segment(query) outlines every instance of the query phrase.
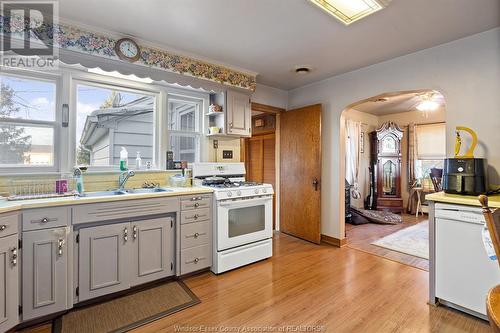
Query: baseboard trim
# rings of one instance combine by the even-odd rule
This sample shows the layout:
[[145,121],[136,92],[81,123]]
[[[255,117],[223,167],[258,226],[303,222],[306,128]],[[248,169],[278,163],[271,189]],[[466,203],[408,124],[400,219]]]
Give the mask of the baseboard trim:
[[321,234],[321,243],[337,247],[343,247],[347,245],[347,238],[340,239],[333,237],[327,235]]

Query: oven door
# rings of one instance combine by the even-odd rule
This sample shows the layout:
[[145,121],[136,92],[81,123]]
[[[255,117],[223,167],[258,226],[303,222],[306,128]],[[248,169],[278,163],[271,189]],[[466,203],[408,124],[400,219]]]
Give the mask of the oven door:
[[219,251],[258,241],[272,237],[272,196],[266,196],[257,198],[220,201],[217,204],[217,249]]

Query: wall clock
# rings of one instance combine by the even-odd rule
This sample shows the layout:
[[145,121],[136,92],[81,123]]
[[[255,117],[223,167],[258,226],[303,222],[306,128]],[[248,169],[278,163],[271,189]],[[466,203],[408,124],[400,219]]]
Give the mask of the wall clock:
[[118,57],[123,60],[127,61],[132,62],[139,60],[140,56],[140,48],[137,43],[133,40],[129,38],[123,38],[115,42],[115,51]]

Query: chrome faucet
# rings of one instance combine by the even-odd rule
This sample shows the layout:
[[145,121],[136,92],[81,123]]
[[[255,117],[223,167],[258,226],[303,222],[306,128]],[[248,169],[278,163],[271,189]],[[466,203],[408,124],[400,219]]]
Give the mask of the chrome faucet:
[[135,172],[131,170],[127,171],[125,171],[120,174],[119,179],[119,190],[124,190],[125,185],[128,179],[131,177],[135,176]]

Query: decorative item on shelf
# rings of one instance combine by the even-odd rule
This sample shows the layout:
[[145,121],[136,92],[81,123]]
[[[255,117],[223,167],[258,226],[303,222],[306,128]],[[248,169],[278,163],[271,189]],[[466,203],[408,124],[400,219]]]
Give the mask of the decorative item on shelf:
[[182,168],[182,161],[173,161],[174,164],[173,169],[176,170],[181,170]]
[[220,132],[220,128],[216,126],[212,126],[210,127],[209,128],[209,134],[219,134]]
[[222,106],[215,104],[210,104],[209,109],[209,113],[218,113],[222,112]]
[[[471,129],[467,127],[461,126],[457,126],[456,129],[455,150],[455,158],[474,158],[474,151],[477,144],[477,136],[475,132]],[[461,155],[460,154],[462,142],[460,131],[464,131],[468,133],[471,137],[472,142],[471,143],[465,154]]]
[[56,180],[56,183],[55,190],[57,194],[62,194],[67,192],[68,190],[68,181],[65,179],[58,179],[60,180]]

